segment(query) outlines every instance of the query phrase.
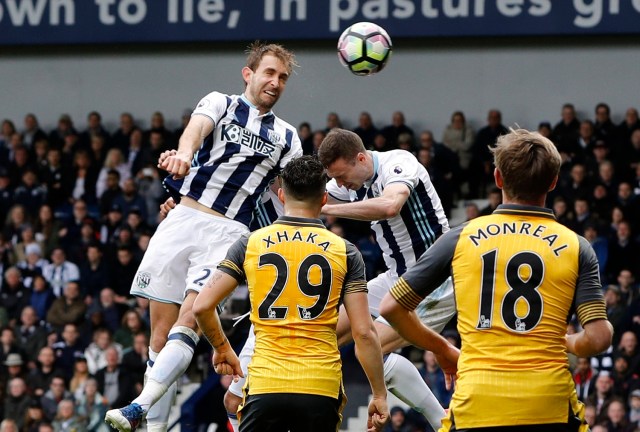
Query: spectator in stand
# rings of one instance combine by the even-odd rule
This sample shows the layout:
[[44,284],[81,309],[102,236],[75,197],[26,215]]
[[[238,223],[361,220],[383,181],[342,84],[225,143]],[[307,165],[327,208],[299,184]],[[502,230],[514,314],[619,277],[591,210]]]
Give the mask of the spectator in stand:
[[76,254],[72,255],[71,252],[75,247],[82,237],[82,228],[84,224],[88,222],[94,225],[95,221],[88,211],[87,203],[81,200],[77,200],[73,205],[71,217],[65,221],[62,228],[59,232],[60,244],[64,249],[71,262],[77,263],[79,256]]
[[23,361],[25,357],[24,352],[17,344],[14,332],[11,327],[6,326],[1,328],[0,333],[0,359],[2,366],[0,370],[0,376],[6,373],[6,366],[8,366],[4,363],[8,360],[8,356],[12,354],[18,354]]
[[101,245],[97,241],[88,245],[86,252],[86,259],[80,267],[80,279],[86,304],[91,304],[94,298],[96,298],[101,290],[109,285],[109,270],[107,262],[104,259]]
[[313,155],[313,135],[310,123],[306,122],[302,122],[298,127],[298,134],[302,144],[303,154],[308,155]]
[[43,409],[41,404],[38,399],[32,399],[29,405],[25,419],[24,432],[37,432],[40,425],[45,422],[45,417]]
[[95,375],[97,371],[107,366],[107,361],[105,355],[106,350],[110,347],[114,347],[121,355],[122,351],[122,346],[112,341],[112,332],[107,328],[103,327],[101,328],[97,328],[93,333],[93,341],[85,350],[85,356],[89,370],[92,375]]
[[606,410],[606,415],[603,420],[608,432],[633,432],[635,429],[635,425],[630,424],[626,416],[626,407],[623,399],[619,397],[613,397],[609,403]]
[[440,403],[444,408],[448,407],[453,393],[453,389],[449,390],[446,389],[444,373],[440,367],[435,356],[432,351],[425,350],[423,356],[424,366],[419,370],[422,376],[429,387]]
[[46,133],[41,129],[39,125],[38,120],[34,114],[30,113],[25,116],[24,121],[24,129],[22,133],[22,143],[30,149],[36,141],[40,139],[47,139]]
[[48,262],[41,258],[41,249],[37,242],[26,246],[25,250],[26,256],[24,260],[17,263],[17,266],[21,273],[23,278],[23,283],[26,288],[32,288],[34,277],[42,275],[43,269]]
[[403,112],[399,111],[395,111],[392,115],[392,120],[391,124],[384,127],[379,132],[384,136],[386,145],[389,149],[393,149],[397,148],[397,138],[403,133],[407,133],[414,137],[415,135],[413,129],[406,125],[405,117]]
[[86,306],[80,294],[81,292],[79,284],[76,280],[67,282],[62,296],[56,299],[47,313],[47,322],[58,332],[62,331],[65,325],[69,323],[73,323],[79,325],[83,322],[86,311]]
[[101,198],[107,187],[107,178],[109,171],[116,170],[120,175],[120,186],[122,187],[126,181],[131,178],[131,168],[125,159],[121,150],[117,148],[113,148],[108,151],[102,168],[99,173],[96,185],[96,193],[98,198]]
[[364,111],[359,114],[358,126],[353,130],[361,139],[366,148],[373,148],[375,136],[380,132],[373,123],[370,113]]
[[[10,144],[11,136],[17,132],[13,121],[8,119],[4,119],[0,126],[0,149],[3,151],[8,149]],[[5,164],[8,160],[8,152],[5,154],[0,151],[0,164]]]
[[483,208],[480,212],[480,216],[488,215],[492,214],[498,207],[498,206],[502,204],[502,194],[501,190],[497,188],[493,188],[490,192],[488,196],[488,201],[487,206]]
[[617,194],[615,197],[615,205],[619,206],[622,209],[625,219],[629,221],[632,225],[632,230],[636,230],[640,227],[638,219],[640,219],[640,199],[633,194],[633,190],[631,184],[623,181],[618,186]]
[[10,177],[8,171],[4,165],[0,164],[0,220],[2,225],[4,225],[4,221],[6,220],[9,209],[13,206],[14,202],[14,195],[13,190],[10,186]]
[[29,306],[25,306],[20,313],[20,323],[15,328],[16,341],[20,344],[28,359],[35,359],[42,348],[46,345],[47,335],[47,331],[40,323],[40,319],[33,307]]
[[69,389],[72,394],[77,401],[85,392],[85,389],[89,379],[93,377],[89,372],[86,359],[82,356],[75,359],[73,370],[73,374],[70,380]]
[[67,380],[71,379],[74,373],[76,361],[84,356],[84,347],[80,338],[78,327],[75,323],[69,323],[64,325],[60,339],[52,345],[56,358],[56,364],[61,370]]
[[40,176],[43,170],[47,165],[47,155],[50,148],[49,144],[47,140],[37,140],[31,150],[31,158],[34,167]]
[[134,261],[134,252],[130,247],[124,246],[119,246],[117,250],[116,260],[111,268],[111,278],[110,285],[117,296],[124,298],[133,298],[130,294],[130,290],[140,262]]
[[559,194],[566,200],[568,207],[573,207],[574,200],[578,197],[585,197],[591,194],[592,187],[586,175],[586,167],[582,164],[575,164],[571,169],[570,174],[570,178],[564,181],[560,188]]
[[584,224],[583,228],[584,230],[583,235],[593,248],[598,260],[601,280],[606,281],[605,267],[608,259],[608,242],[607,238],[599,234],[602,230],[600,223],[589,222]]
[[325,133],[327,133],[333,129],[336,128],[343,128],[343,125],[338,114],[334,112],[330,112],[327,116],[326,121],[326,126],[324,130]]
[[620,289],[615,285],[608,285],[604,294],[607,311],[607,317],[614,328],[614,334],[613,345],[618,341],[616,335],[619,335],[623,322],[625,314],[625,307],[621,302],[621,296]]
[[589,358],[585,357],[578,357],[576,367],[573,376],[576,387],[577,396],[580,401],[585,402],[590,394],[592,393],[595,378],[597,371],[594,371],[590,364]]
[[[13,247],[13,261],[17,263],[17,262],[24,261],[27,257],[27,247],[32,246],[30,249],[31,253],[35,252],[39,259],[41,253],[41,249],[42,243],[38,242],[35,238],[35,233],[33,228],[31,224],[24,224],[21,228],[20,236],[20,240]],[[34,249],[34,247],[38,249]]]
[[609,223],[611,209],[614,204],[614,198],[610,196],[607,188],[603,185],[598,183],[593,187],[591,202],[591,208],[593,211],[593,216],[601,223]]
[[609,280],[614,280],[622,269],[631,269],[636,279],[640,276],[640,243],[632,237],[630,225],[625,219],[617,224],[618,225],[615,237],[610,240],[609,245],[609,257],[606,270]]
[[611,145],[613,145],[615,141],[615,126],[611,120],[610,115],[610,108],[608,104],[601,102],[596,105],[595,110],[595,116],[594,131],[597,138],[602,139]]
[[143,219],[147,220],[147,212],[146,203],[143,197],[138,192],[138,187],[134,179],[125,179],[122,188],[122,193],[115,197],[112,204],[119,205],[123,213],[123,217],[126,217],[132,208],[138,208],[140,211]]
[[629,269],[622,269],[619,273],[617,277],[617,284],[621,291],[622,299],[623,303],[628,306],[632,304],[638,296],[639,292],[639,288],[635,281],[633,274]]
[[20,241],[22,228],[28,224],[30,219],[25,207],[19,204],[14,204],[9,211],[8,217],[4,224],[3,235],[4,239],[12,245],[16,244]]
[[313,143],[313,155],[317,154],[318,149],[320,145],[324,139],[326,135],[327,134],[323,131],[325,130],[318,130],[313,133],[312,137]]
[[397,141],[397,145],[398,149],[404,150],[416,155],[416,151],[413,136],[407,133],[403,133],[398,136]]
[[561,119],[554,127],[551,134],[552,141],[559,147],[567,147],[569,148],[578,140],[579,136],[580,121],[577,119],[574,105],[570,103],[567,103],[563,105],[561,113]]
[[97,206],[97,200],[96,188],[97,178],[97,169],[92,166],[90,155],[86,150],[82,149],[77,151],[74,155],[73,162],[73,178],[69,183],[69,198],[75,201],[82,200],[92,206]]
[[106,216],[109,211],[113,207],[115,198],[122,194],[122,189],[120,186],[120,174],[117,170],[113,169],[108,171],[105,183],[106,187],[101,197],[99,198],[100,212],[102,216]]
[[67,261],[65,252],[62,247],[55,247],[51,254],[51,262],[44,267],[43,271],[43,275],[53,290],[56,297],[60,297],[65,286],[72,281],[78,281],[80,278],[79,267],[74,263]]
[[63,376],[62,370],[57,367],[55,354],[53,349],[48,346],[44,346],[40,350],[37,356],[36,367],[31,369],[27,378],[27,383],[29,388],[33,395],[38,397],[43,396],[49,387],[54,376]]
[[633,331],[620,332],[619,342],[613,342],[617,347],[615,351],[615,356],[622,355],[628,359],[630,369],[634,371],[636,370],[640,363],[640,349],[638,343],[638,338]]
[[[149,211],[146,219],[141,219],[142,224],[146,227],[147,225],[152,226],[156,226],[158,222],[157,219],[158,217],[157,210],[162,202],[166,200],[167,193],[163,187],[160,172],[155,166],[149,165],[141,170],[138,174],[137,180],[139,193],[144,198],[145,206]],[[139,217],[143,217],[140,213]],[[128,214],[131,215],[133,211]]]
[[149,333],[149,330],[136,310],[131,309],[124,312],[121,320],[120,325],[114,332],[114,341],[122,345],[123,350],[131,349],[133,346],[135,335],[142,333]]
[[471,201],[469,201],[464,203],[465,211],[465,221],[469,221],[474,219],[480,216],[480,210],[475,202]]
[[498,137],[508,133],[508,129],[502,124],[502,115],[500,111],[496,109],[492,109],[488,111],[487,120],[487,125],[478,131],[471,149],[471,159],[469,169],[469,198],[473,199],[486,197],[488,187],[493,184],[493,157],[488,148],[494,147]]
[[599,420],[606,415],[607,407],[613,397],[613,381],[608,371],[599,371],[595,381],[595,390],[587,398],[586,404],[590,404],[596,407],[596,415],[598,420]]
[[77,415],[75,405],[73,398],[66,398],[60,401],[58,406],[53,425],[55,432],[86,432],[86,421]]
[[0,374],[0,418],[2,418],[2,402],[5,400],[7,392],[9,388],[9,382],[15,378],[26,379],[27,373],[26,374],[27,366],[20,354],[14,353],[8,355],[2,366],[2,368],[7,370]]
[[597,223],[597,222],[592,215],[589,205],[589,200],[585,197],[577,197],[574,202],[574,218],[572,222],[569,226],[572,230],[580,235],[583,235],[585,226],[588,224],[593,224]]
[[128,373],[130,375],[135,387],[135,394],[138,394],[142,391],[144,379],[144,375],[149,358],[148,354],[149,340],[149,336],[147,332],[142,331],[133,335],[133,343],[132,348],[125,353],[122,360],[122,366]]
[[17,267],[11,267],[4,273],[4,283],[0,292],[0,303],[5,308],[9,322],[12,327],[16,325],[20,316],[22,309],[30,303],[30,291],[24,287],[20,272]]
[[98,390],[98,384],[95,378],[89,378],[84,388],[84,392],[76,398],[77,415],[86,423],[88,432],[109,432],[110,428],[104,422],[104,417],[108,409],[108,401]]
[[602,160],[598,165],[598,174],[596,178],[596,182],[603,185],[607,188],[607,193],[611,196],[616,196],[619,182],[617,177],[615,174],[615,169],[613,163],[607,160]]
[[64,114],[60,116],[57,125],[58,126],[49,133],[49,142],[52,147],[56,147],[61,149],[64,145],[66,137],[71,134],[78,134],[73,125],[73,122],[71,118],[68,114]]
[[23,378],[13,378],[9,383],[8,392],[7,396],[4,400],[4,418],[14,420],[19,430],[21,430],[24,426],[24,422],[28,407],[31,402],[31,398],[28,393],[28,389]]
[[161,133],[165,143],[171,148],[174,148],[173,133],[166,128],[164,115],[160,112],[157,111],[152,114],[150,125],[150,128],[144,132],[143,141],[143,145],[148,145],[150,141],[150,137],[152,132],[157,132]]
[[47,188],[39,182],[35,169],[29,168],[22,173],[22,182],[15,189],[13,198],[15,203],[24,206],[26,210],[30,215],[34,215],[38,210],[47,200]]
[[39,169],[39,177],[47,191],[47,203],[54,208],[58,208],[67,202],[69,196],[70,190],[68,189],[70,181],[68,177],[69,171],[69,167],[63,166],[62,152],[60,148],[52,147],[46,152],[46,164]]
[[412,427],[408,423],[406,417],[406,413],[404,409],[398,406],[391,407],[390,414],[389,422],[382,430],[382,432],[412,432]]
[[636,389],[631,392],[629,399],[630,410],[629,411],[629,420],[637,426],[640,426],[640,389]]
[[124,406],[132,400],[135,396],[134,391],[135,387],[132,378],[122,366],[120,361],[121,355],[121,351],[112,346],[107,348],[105,351],[106,366],[96,372],[95,377],[98,384],[98,390],[108,401],[109,408]]
[[625,115],[625,119],[618,125],[617,130],[617,138],[619,143],[623,148],[628,146],[633,132],[640,129],[640,119],[636,108],[631,107],[626,110]]
[[37,275],[33,277],[31,287],[30,306],[34,308],[38,317],[46,317],[49,309],[56,298],[51,288],[43,275]]
[[59,243],[59,232],[62,226],[61,222],[55,218],[52,208],[46,204],[39,207],[37,219],[35,222],[35,236],[37,240],[42,242],[44,246],[43,251],[43,256],[50,256],[54,249]]
[[79,135],[79,141],[80,145],[85,148],[90,146],[94,137],[101,137],[106,148],[109,148],[110,135],[102,124],[102,116],[96,111],[91,111],[87,117],[87,129]]
[[475,134],[471,126],[467,124],[465,116],[462,111],[457,111],[452,114],[450,124],[445,127],[442,141],[445,146],[453,151],[457,155],[461,170],[460,180],[459,184],[464,189],[468,188],[469,172],[469,168],[472,154],[471,149],[475,139]]
[[112,146],[119,149],[127,156],[127,150],[129,147],[130,142],[130,138],[133,132],[138,130],[136,126],[132,114],[125,112],[120,115],[120,126],[118,130],[114,133],[111,140]]
[[108,149],[107,145],[103,136],[97,135],[92,135],[90,138],[90,144],[89,151],[91,162],[92,167],[102,167],[104,163]]
[[119,329],[122,321],[122,318],[126,310],[126,296],[118,296],[110,287],[105,287],[100,292],[99,297],[95,299],[93,303],[89,308],[88,314],[90,315],[96,312],[100,313],[102,317],[103,323],[110,331],[112,335]]
[[13,159],[8,163],[8,168],[11,186],[15,188],[21,183],[22,176],[26,170],[30,169],[34,170],[35,168],[31,160],[28,148],[21,144],[16,144],[13,148]]

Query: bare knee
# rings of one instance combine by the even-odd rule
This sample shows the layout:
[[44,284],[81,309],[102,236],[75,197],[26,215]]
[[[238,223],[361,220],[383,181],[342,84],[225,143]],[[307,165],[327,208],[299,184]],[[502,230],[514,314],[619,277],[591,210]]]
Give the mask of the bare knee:
[[238,408],[241,402],[242,402],[242,398],[241,398],[227,390],[224,397],[224,405],[227,412],[233,414],[237,413]]

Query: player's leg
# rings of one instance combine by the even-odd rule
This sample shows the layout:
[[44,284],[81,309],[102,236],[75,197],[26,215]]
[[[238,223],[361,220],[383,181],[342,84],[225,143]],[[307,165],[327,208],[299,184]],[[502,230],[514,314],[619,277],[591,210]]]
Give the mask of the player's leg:
[[158,356],[148,375],[146,383],[140,395],[129,405],[120,409],[114,409],[107,412],[105,419],[111,426],[122,432],[129,432],[134,431],[153,405],[165,395],[171,385],[175,383],[180,376],[185,373],[193,357],[193,354],[199,340],[196,321],[191,309],[197,295],[195,291],[189,291],[180,309],[179,318],[170,331],[167,343]]
[[224,405],[228,415],[229,421],[233,428],[234,432],[239,432],[239,423],[237,415],[238,409],[242,401],[243,395],[243,388],[248,375],[248,365],[253,355],[255,346],[255,335],[253,325],[250,328],[248,337],[238,357],[240,361],[242,370],[245,377],[240,379],[236,382],[230,384],[224,397]]
[[[149,350],[149,359],[145,373],[144,381],[146,386],[147,379],[156,360],[159,354],[166,344],[169,332],[171,328],[178,318],[180,309],[179,305],[171,303],[164,303],[151,300],[150,305],[151,338]],[[170,411],[175,399],[177,391],[177,383],[173,383],[168,389],[166,393],[151,407],[146,416],[147,428],[148,432],[167,432]]]

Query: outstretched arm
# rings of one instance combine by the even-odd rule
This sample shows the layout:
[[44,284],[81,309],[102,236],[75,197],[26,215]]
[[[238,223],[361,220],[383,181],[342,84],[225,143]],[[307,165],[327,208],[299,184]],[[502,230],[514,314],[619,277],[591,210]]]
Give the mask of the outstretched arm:
[[212,119],[204,115],[193,115],[180,138],[177,152],[173,151],[167,151],[162,154],[158,162],[158,167],[165,170],[170,174],[172,174],[174,179],[182,178],[188,174],[190,170],[191,162],[195,153],[201,145],[205,137],[213,131],[214,123]]
[[217,309],[218,304],[232,292],[237,286],[237,280],[231,276],[217,269],[197,297],[194,303],[192,310],[196,318],[198,325],[207,339],[214,349],[213,362],[214,370],[219,374],[233,375],[235,381],[244,376],[241,369],[239,360],[229,342],[222,328]]
[[357,357],[363,368],[371,386],[373,397],[369,407],[369,415],[368,430],[380,430],[389,418],[386,389],[384,379],[382,353],[379,340],[371,317],[368,310],[367,292],[362,292],[346,293],[344,300],[344,305],[350,321]]
[[398,182],[388,185],[381,196],[367,200],[340,204],[328,204],[323,207],[322,211],[323,215],[340,217],[359,220],[370,221],[389,219],[398,215],[410,195],[411,191],[408,185],[404,183]]
[[611,344],[613,332],[612,324],[606,319],[589,321],[580,332],[566,336],[566,345],[569,352],[581,357],[588,357],[596,355],[608,349]]

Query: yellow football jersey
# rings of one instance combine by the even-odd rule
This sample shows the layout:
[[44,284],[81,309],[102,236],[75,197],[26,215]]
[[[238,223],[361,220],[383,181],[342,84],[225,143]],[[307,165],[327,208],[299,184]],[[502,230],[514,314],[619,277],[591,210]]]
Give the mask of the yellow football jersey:
[[570,402],[575,398],[574,384],[568,366],[565,339],[567,321],[575,309],[582,324],[597,319],[607,319],[595,254],[586,240],[557,222],[550,210],[534,207],[503,205],[491,215],[475,219],[443,235],[403,277],[392,289],[392,295],[407,308],[412,308],[448,276],[452,274],[458,317],[458,328],[462,341],[461,354],[458,364],[458,379],[450,407],[457,428],[557,423],[567,422]]
[[355,246],[327,230],[319,220],[287,217],[281,217],[272,225],[254,232],[240,240],[233,246],[219,268],[240,280],[247,278],[251,307],[250,318],[253,324],[256,338],[255,351],[249,366],[248,394],[279,393],[304,393],[338,398],[341,391],[341,364],[336,335],[338,312],[343,296],[350,292],[366,291],[363,260]]

